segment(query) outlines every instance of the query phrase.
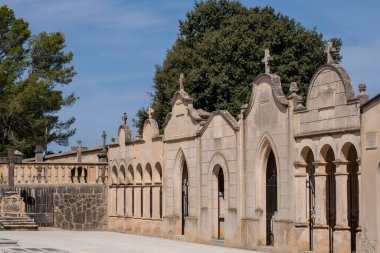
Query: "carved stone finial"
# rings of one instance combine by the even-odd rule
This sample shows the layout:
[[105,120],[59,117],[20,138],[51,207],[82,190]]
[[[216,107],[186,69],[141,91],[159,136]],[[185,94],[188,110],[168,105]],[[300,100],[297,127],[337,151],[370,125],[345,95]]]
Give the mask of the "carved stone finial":
[[140,140],[141,138],[141,136],[139,132],[136,132],[135,139],[136,140]]
[[367,102],[369,99],[368,95],[366,93],[366,84],[362,83],[360,83],[359,86],[359,90],[360,94],[356,97],[359,99],[360,106],[361,105]]
[[77,147],[81,147],[82,143],[82,141],[81,140],[77,140]]
[[273,59],[270,55],[269,49],[265,49],[265,55],[263,59],[262,60],[262,61],[265,65],[265,72],[266,74],[270,74],[270,63]]
[[107,136],[105,131],[104,129],[102,133],[103,147],[107,146],[106,145],[106,138]]
[[111,143],[114,144],[115,144],[115,138],[113,136],[111,139]]
[[154,109],[150,106],[149,105],[148,114],[149,119],[152,119],[153,117]]
[[290,87],[290,91],[292,94],[297,93],[299,89],[298,90],[298,86],[296,82],[291,82]]
[[182,73],[180,73],[179,83],[180,85],[180,91],[184,91],[184,74]]
[[329,41],[325,50],[325,52],[327,55],[327,64],[333,64],[335,63],[333,57],[332,58],[332,53],[336,51],[336,49],[333,45],[332,41]]
[[124,112],[122,118],[123,124],[126,125],[127,119],[128,119],[127,114],[128,113]]
[[360,94],[363,94],[361,95],[365,94],[366,88],[366,84],[364,83],[360,83],[359,86],[359,90]]

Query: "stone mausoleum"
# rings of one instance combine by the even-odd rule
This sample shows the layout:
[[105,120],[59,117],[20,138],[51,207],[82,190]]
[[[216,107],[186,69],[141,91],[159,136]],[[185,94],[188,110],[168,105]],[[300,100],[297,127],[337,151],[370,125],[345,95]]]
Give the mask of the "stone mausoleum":
[[[331,59],[331,44],[327,50],[327,64],[318,68],[310,81],[306,102],[297,93],[297,83],[291,83],[289,97],[283,94],[280,76],[270,72],[269,52],[264,53],[265,72],[254,78],[250,101],[242,107],[237,119],[225,110],[209,112],[193,107],[193,99],[187,94],[182,74],[179,83],[179,88],[171,100],[172,109],[161,127],[152,117],[154,111],[149,109],[149,118],[145,121],[142,134],[133,138],[125,114],[118,130],[118,138],[107,146],[103,135],[103,146],[91,148],[82,147],[81,142],[69,152],[42,157],[42,149],[37,149],[36,157],[15,165],[14,176],[15,185],[26,203],[28,215],[43,220],[45,225],[77,230],[107,230],[145,234],[167,238],[273,252],[313,252],[317,253],[380,252],[380,93],[371,99],[365,94],[365,84],[359,84],[359,93],[355,94],[354,87],[346,70]],[[34,208],[42,198],[50,205],[43,216]],[[0,172],[6,173],[6,164],[0,162]]]
[[193,99],[186,93],[182,77],[180,81],[180,87],[171,100],[172,109],[161,127],[152,117],[153,110],[149,109],[149,118],[145,121],[142,135],[133,139],[125,118],[118,131],[118,141],[108,146],[109,176],[108,206],[109,230],[127,231],[203,243],[218,243],[227,246],[278,252],[380,252],[380,94],[369,100],[364,83],[359,85],[359,94],[355,95],[354,88],[349,75],[343,67],[334,63],[328,49],[328,63],[320,67],[311,79],[306,102],[297,93],[297,83],[291,83],[291,96],[283,95],[280,77],[270,72],[269,57],[265,57],[266,71],[255,78],[249,103],[241,106],[241,112],[237,119],[225,110],[209,112],[193,107]]

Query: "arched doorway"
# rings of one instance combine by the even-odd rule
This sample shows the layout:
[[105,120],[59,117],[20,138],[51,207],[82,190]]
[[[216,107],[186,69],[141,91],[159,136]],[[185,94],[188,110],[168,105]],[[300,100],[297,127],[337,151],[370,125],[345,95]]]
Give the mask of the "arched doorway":
[[347,191],[347,198],[348,208],[347,213],[348,221],[348,225],[350,229],[351,245],[351,252],[356,252],[356,234],[358,229],[359,221],[359,194],[358,167],[357,158],[358,160],[357,152],[354,146],[350,144],[347,154],[347,162],[348,160],[347,168],[348,178]]
[[306,164],[306,170],[308,178],[307,182],[308,196],[308,207],[309,229],[309,249],[313,251],[313,232],[315,213],[315,177],[314,179],[315,168],[313,164],[314,160],[313,152],[309,151],[307,157]]
[[336,167],[334,163],[335,158],[334,153],[331,147],[327,147],[326,154],[325,152],[326,172],[327,176],[326,181],[326,218],[329,231],[329,252],[333,252],[334,236],[334,230],[336,223],[336,183],[335,179]]
[[271,150],[268,157],[266,171],[266,245],[274,245],[274,233],[273,229],[274,215],[277,210],[277,171],[275,157],[273,151]]
[[223,238],[224,240],[224,234],[225,214],[225,200],[224,195],[225,197],[224,188],[225,190],[224,183],[224,177],[223,170],[219,165],[219,170],[217,174],[218,182],[218,189],[217,193],[218,205],[218,239],[222,240]]
[[226,214],[227,198],[228,200],[227,193],[228,189],[227,189],[226,185],[228,185],[227,178],[228,176],[224,174],[225,172],[221,166],[218,164],[213,167],[210,184],[211,188],[211,200],[210,205],[212,224],[212,239],[224,240],[224,233]]
[[186,161],[185,160],[183,164],[182,177],[182,199],[181,204],[182,202],[181,213],[181,219],[182,227],[181,234],[184,235],[185,233],[185,217],[189,216],[189,181],[187,165]]

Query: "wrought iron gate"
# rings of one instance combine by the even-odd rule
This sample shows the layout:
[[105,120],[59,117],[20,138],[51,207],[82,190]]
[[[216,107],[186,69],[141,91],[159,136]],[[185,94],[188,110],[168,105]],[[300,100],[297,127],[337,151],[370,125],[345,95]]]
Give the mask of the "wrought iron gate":
[[334,233],[334,229],[336,224],[336,188],[335,173],[336,171],[335,166],[332,162],[328,164],[326,185],[327,205],[326,211],[327,219],[327,223],[329,230],[329,252],[333,252]]
[[306,183],[306,188],[308,196],[308,204],[307,202],[308,207],[309,235],[309,250],[313,250],[313,232],[315,221],[315,176],[314,178],[315,169],[313,165],[309,165],[307,169],[308,177],[308,179]]
[[188,210],[188,202],[189,198],[188,193],[188,180],[187,175],[186,173],[186,177],[183,177],[182,186],[182,234],[184,234],[185,230],[185,217],[187,217],[189,213]]
[[54,217],[53,194],[53,188],[26,188],[24,189],[20,189],[20,194],[23,199],[25,203],[25,211],[29,216],[35,220],[36,224],[42,227],[54,227]]
[[277,177],[276,168],[274,167],[271,172],[267,170],[266,195],[266,228],[266,233],[267,245],[274,245],[274,238],[273,229],[274,215],[277,210]]
[[351,246],[351,251],[352,253],[356,252],[356,233],[358,232],[359,220],[359,189],[357,171],[358,173],[358,168],[357,163],[354,168],[354,170],[350,170],[349,172],[348,179],[348,192],[349,196],[348,199],[348,224],[350,228]]

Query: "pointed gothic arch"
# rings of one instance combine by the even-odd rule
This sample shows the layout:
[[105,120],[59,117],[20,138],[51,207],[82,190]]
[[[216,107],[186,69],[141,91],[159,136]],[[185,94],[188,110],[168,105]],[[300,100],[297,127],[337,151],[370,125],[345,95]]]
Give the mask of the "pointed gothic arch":
[[208,198],[209,208],[211,212],[211,234],[212,238],[222,240],[220,239],[224,239],[224,225],[228,219],[229,197],[229,171],[227,163],[224,155],[218,152],[213,155],[209,167],[208,194]]
[[173,185],[174,185],[173,190],[173,201],[174,199],[173,214],[177,217],[176,224],[176,234],[185,234],[186,221],[185,217],[189,216],[190,200],[189,195],[190,197],[190,175],[187,162],[182,148],[180,148],[177,153],[175,161],[173,180],[174,180]]
[[275,215],[278,210],[278,203],[279,199],[278,192],[278,172],[279,168],[278,153],[273,140],[269,134],[265,133],[261,139],[256,158],[257,163],[256,166],[256,196],[257,202],[256,209],[262,211],[257,213],[259,221],[260,233],[258,237],[260,245],[273,245],[275,239],[273,229]]

